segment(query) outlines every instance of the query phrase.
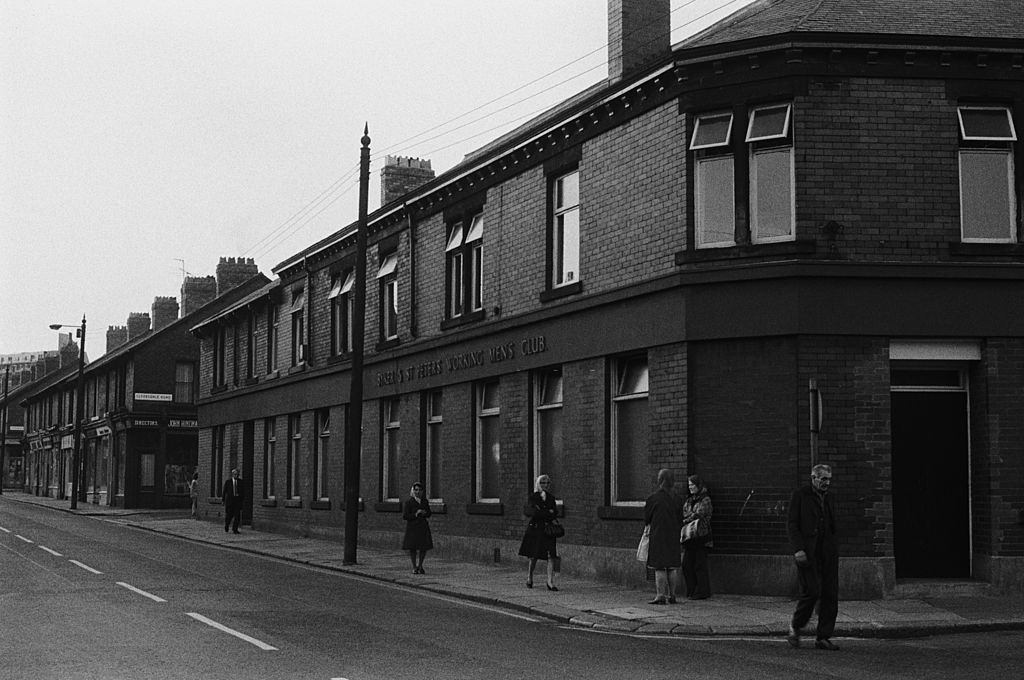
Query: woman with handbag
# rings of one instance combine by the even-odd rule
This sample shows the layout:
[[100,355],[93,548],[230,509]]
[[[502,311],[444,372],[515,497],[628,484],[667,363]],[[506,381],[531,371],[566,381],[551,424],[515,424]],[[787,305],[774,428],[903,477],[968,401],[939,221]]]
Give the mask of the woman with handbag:
[[649,528],[649,537],[647,567],[655,572],[656,597],[648,604],[659,605],[674,604],[680,564],[680,531],[683,509],[683,502],[673,490],[674,482],[674,475],[670,469],[660,469],[657,476],[658,489],[646,499],[644,511],[644,522]]
[[410,496],[403,505],[403,518],[406,522],[406,528],[403,538],[402,549],[408,551],[412,564],[414,574],[425,574],[423,567],[423,562],[427,551],[433,548],[432,536],[428,522],[431,512],[429,501],[424,498],[424,488],[420,482],[415,482],[410,491]]
[[710,521],[712,513],[712,504],[707,488],[698,475],[690,475],[688,479],[689,495],[684,503],[683,527],[681,536],[683,549],[682,570],[686,588],[686,596],[693,601],[710,598],[710,583],[707,554],[711,541]]
[[531,518],[526,528],[518,554],[529,559],[529,570],[526,584],[527,588],[532,588],[534,571],[538,560],[547,561],[547,588],[550,592],[559,590],[554,583],[554,563],[557,558],[557,538],[565,533],[557,519],[556,498],[548,491],[551,483],[549,476],[542,474],[536,478],[535,489],[529,498],[526,508],[527,513]]

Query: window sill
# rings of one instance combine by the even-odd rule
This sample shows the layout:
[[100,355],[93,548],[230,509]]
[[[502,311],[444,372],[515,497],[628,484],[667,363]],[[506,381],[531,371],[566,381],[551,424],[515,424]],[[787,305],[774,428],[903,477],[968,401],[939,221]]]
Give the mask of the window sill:
[[211,387],[210,394],[212,395],[222,393],[227,391],[228,387],[227,385],[216,385]]
[[950,242],[949,247],[950,255],[956,257],[1019,257],[1024,256],[1024,244],[1016,243],[992,243],[962,242]]
[[374,509],[376,512],[391,513],[398,513],[402,512],[402,504],[398,501],[385,501],[381,502],[374,503]]
[[348,353],[344,353],[342,354],[337,354],[332,356],[327,359],[327,364],[330,365],[338,364],[352,360],[351,359],[351,355]]
[[331,500],[315,500],[310,502],[310,510],[331,510]]
[[400,345],[400,338],[392,338],[394,339],[382,340],[378,342],[375,348],[376,351],[379,352],[394,348]]
[[209,503],[207,504],[221,505],[223,500],[219,497],[209,497],[207,502]]
[[480,321],[485,319],[486,315],[486,310],[483,309],[467,313],[462,315],[444,320],[439,326],[442,331]]
[[246,386],[250,386],[254,385],[259,384],[259,378],[255,376],[249,377],[244,380],[243,384]]
[[429,500],[429,505],[430,509],[433,514],[447,514],[447,505],[442,501]]
[[303,362],[292,366],[288,369],[288,375],[303,373],[307,370],[307,363]]
[[284,499],[284,508],[302,508],[302,498],[295,498],[293,499]]
[[574,283],[549,289],[542,292],[539,297],[539,302],[544,303],[578,294],[582,292],[582,281],[576,281]]
[[598,517],[601,519],[616,520],[643,520],[644,506],[619,506],[604,506],[598,508]]
[[266,375],[266,379],[274,379],[280,377],[280,371],[277,369],[273,369],[275,370],[269,371]]
[[818,247],[814,240],[806,239],[793,241],[757,244],[743,244],[718,248],[711,248],[693,249],[677,252],[675,256],[675,265],[682,265],[697,262],[703,262],[721,260],[731,260],[755,257],[776,257],[782,255],[803,255],[814,254]]
[[278,503],[276,498],[267,498],[259,500],[259,505],[262,507],[277,507]]
[[470,503],[466,505],[466,513],[473,515],[504,515],[503,504],[499,503],[488,503],[478,502],[476,503]]

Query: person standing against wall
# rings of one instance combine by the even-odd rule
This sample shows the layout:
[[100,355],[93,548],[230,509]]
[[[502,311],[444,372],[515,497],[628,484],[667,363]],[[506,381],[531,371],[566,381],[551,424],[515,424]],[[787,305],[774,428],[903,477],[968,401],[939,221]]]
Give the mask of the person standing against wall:
[[239,534],[239,528],[240,518],[244,497],[244,486],[237,469],[231,469],[231,478],[225,482],[222,494],[222,500],[225,510],[225,532],[229,531],[229,524],[234,534]]
[[656,596],[649,604],[660,605],[676,603],[676,589],[681,561],[680,550],[680,532],[683,513],[683,502],[673,490],[675,477],[670,469],[660,469],[657,476],[658,489],[646,501],[644,511],[644,523],[649,526],[649,548],[647,566],[655,572]]

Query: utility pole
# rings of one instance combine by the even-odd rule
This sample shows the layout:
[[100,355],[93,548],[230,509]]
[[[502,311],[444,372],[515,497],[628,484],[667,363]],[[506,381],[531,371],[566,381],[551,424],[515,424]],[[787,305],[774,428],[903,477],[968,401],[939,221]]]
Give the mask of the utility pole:
[[368,192],[370,155],[370,140],[367,123],[361,141],[358,218],[356,236],[356,263],[354,287],[352,330],[353,340],[350,376],[350,394],[346,432],[344,475],[345,497],[345,523],[343,564],[350,565],[357,563],[358,519],[360,492],[363,383],[363,361],[365,333],[365,314]]
[[81,447],[82,423],[84,415],[84,372],[86,329],[86,318],[83,314],[80,330],[80,348],[76,387],[76,397],[74,441],[74,446],[72,456],[72,496],[70,505],[71,509],[76,509],[80,490],[84,498],[85,491],[84,486],[80,481],[82,464]]
[[5,365],[5,372],[3,386],[3,409],[0,413],[0,495],[2,495],[3,489],[3,483],[6,478],[6,463],[5,459],[8,422],[8,402],[7,404],[9,383],[10,364]]

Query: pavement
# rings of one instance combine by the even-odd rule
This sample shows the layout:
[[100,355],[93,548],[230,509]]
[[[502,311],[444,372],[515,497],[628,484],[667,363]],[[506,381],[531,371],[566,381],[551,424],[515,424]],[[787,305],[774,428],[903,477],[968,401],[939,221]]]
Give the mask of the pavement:
[[[67,501],[5,490],[2,498],[98,518],[191,541],[275,558],[512,610],[534,617],[596,630],[636,634],[693,636],[785,636],[794,604],[792,598],[716,593],[708,600],[692,601],[681,599],[678,604],[665,606],[646,604],[653,596],[653,583],[650,591],[559,575],[555,578],[558,592],[546,590],[543,566],[539,564],[532,590],[525,586],[525,562],[490,564],[427,557],[422,575],[413,574],[407,553],[358,546],[356,564],[343,564],[343,545],[338,541],[290,536],[242,527],[241,534],[224,533],[221,523],[189,519],[187,510],[120,509],[82,503],[72,512]],[[1024,630],[1024,596],[956,594],[936,597],[865,600],[841,600],[834,639],[917,637],[942,634],[1002,630]],[[814,618],[805,633],[812,643]]]

